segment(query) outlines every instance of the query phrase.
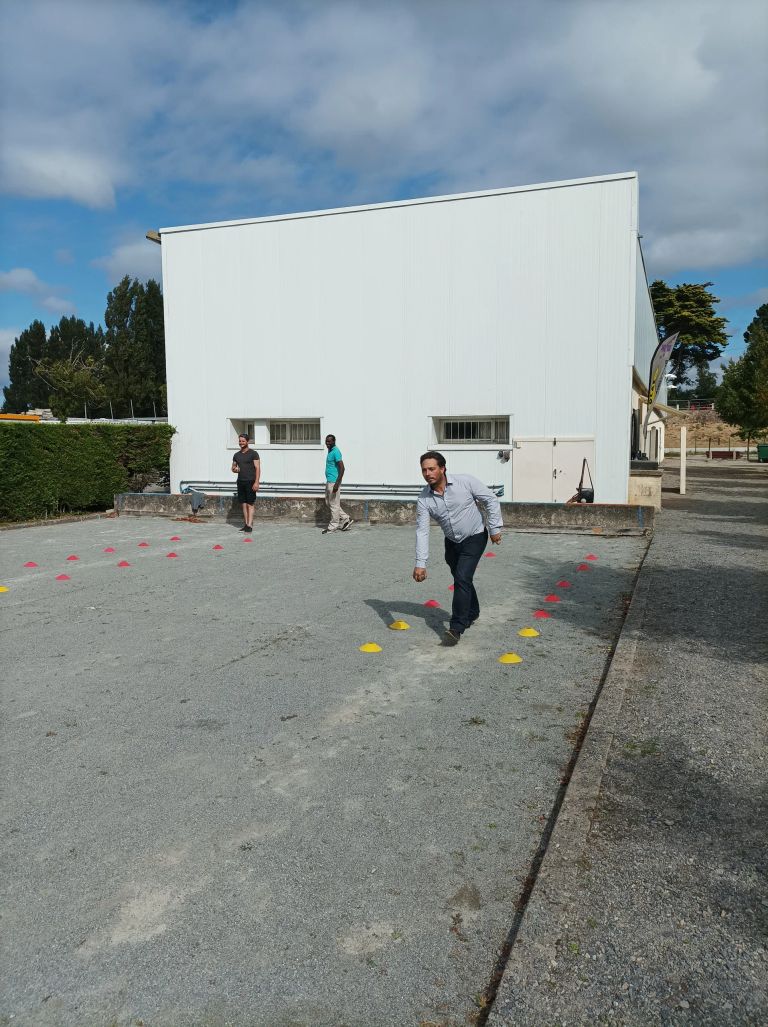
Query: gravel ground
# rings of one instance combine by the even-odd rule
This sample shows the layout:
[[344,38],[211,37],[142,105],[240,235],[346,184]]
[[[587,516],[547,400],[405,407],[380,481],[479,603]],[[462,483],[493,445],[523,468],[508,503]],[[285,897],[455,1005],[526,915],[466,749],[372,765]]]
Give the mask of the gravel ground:
[[579,761],[586,767],[573,781],[489,1020],[491,1027],[559,1025],[762,1025],[768,1022],[766,840],[766,573],[768,569],[768,466],[689,464],[687,497],[675,495],[676,472],[665,474],[665,503],[614,662]]
[[[511,534],[478,571],[483,617],[454,651],[436,646],[451,595],[437,537],[428,582],[412,583],[413,530],[391,526],[365,527],[332,537],[296,524],[259,524],[249,545],[231,526],[123,518],[3,531],[0,564],[4,667],[3,939],[0,1023],[38,1027],[221,1027],[464,1024],[477,1016],[581,722],[602,677],[646,543],[643,539]],[[571,581],[548,621],[531,618],[563,577]],[[509,649],[524,656],[517,666],[496,662]],[[575,570],[590,550],[599,558],[586,573]],[[533,623],[541,636],[523,640],[516,632]],[[400,617],[411,630],[392,633],[386,625]],[[383,650],[363,655],[357,646],[373,640]]]

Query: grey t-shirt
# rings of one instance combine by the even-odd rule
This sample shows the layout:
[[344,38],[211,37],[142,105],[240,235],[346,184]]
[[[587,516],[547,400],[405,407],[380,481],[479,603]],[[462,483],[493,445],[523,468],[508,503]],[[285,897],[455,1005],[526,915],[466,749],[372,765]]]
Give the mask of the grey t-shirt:
[[233,457],[233,462],[238,466],[238,481],[254,482],[256,478],[255,461],[260,460],[258,452],[249,448],[245,452],[238,450]]

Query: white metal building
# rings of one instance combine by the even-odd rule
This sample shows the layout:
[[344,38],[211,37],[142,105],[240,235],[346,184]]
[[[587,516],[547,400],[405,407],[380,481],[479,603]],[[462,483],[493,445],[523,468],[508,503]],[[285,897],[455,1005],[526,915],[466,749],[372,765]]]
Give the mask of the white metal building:
[[185,479],[228,480],[238,433],[247,427],[262,458],[262,477],[271,482],[320,482],[324,476],[324,436],[334,432],[344,457],[349,483],[420,483],[419,454],[432,446],[444,451],[450,470],[472,472],[487,483],[505,485],[505,500],[564,501],[575,493],[584,457],[589,461],[598,502],[627,502],[633,414],[639,407],[657,337],[638,238],[638,180],[634,172],[582,180],[232,222],[162,229],[169,421],[176,426],[171,467],[172,489]]

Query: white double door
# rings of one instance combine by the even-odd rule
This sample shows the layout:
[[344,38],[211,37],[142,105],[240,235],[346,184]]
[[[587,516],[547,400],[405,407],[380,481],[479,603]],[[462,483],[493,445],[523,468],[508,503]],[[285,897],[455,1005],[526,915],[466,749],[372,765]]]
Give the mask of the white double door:
[[[565,502],[575,494],[581,478],[583,462],[586,458],[593,480],[595,475],[594,460],[595,443],[593,438],[538,438],[534,439],[516,439],[512,453],[512,497],[514,502]],[[585,473],[584,484],[589,487],[589,477]]]

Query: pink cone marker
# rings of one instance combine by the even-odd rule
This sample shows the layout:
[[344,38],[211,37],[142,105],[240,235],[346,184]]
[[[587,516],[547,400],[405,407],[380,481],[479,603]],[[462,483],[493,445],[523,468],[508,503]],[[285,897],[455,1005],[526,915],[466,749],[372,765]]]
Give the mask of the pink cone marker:
[[539,619],[547,619],[551,618],[551,614],[549,612],[542,610],[538,610],[533,613],[533,617]]
[[182,539],[178,536],[172,536],[170,539],[170,541],[175,541],[173,542],[179,541]]
[[78,561],[80,558],[76,555],[72,554],[67,557],[67,561]]
[[145,541],[143,541],[138,544],[138,547],[146,548],[149,547],[149,543]]
[[495,558],[496,554],[497,553],[492,552],[488,552],[484,554],[486,558]]
[[594,554],[588,554],[585,558],[586,560],[593,561],[597,560],[599,558]]
[[61,575],[56,576],[56,580],[59,581],[71,580],[69,575],[63,574],[59,574]]
[[117,565],[119,567],[129,567],[131,566],[129,562],[125,560],[121,560]]
[[32,568],[38,567],[37,563],[33,561],[26,562],[23,567]]
[[178,558],[178,555],[174,552],[170,552],[167,554],[167,558]]
[[576,570],[579,571],[588,571],[590,570],[590,566],[586,563],[582,563],[577,566]]
[[557,587],[563,588],[567,588],[571,587],[571,582],[570,582],[566,580],[561,580],[557,582]]
[[110,554],[115,552],[115,549],[112,547],[107,547],[102,551],[105,553],[110,553]]
[[556,603],[561,601],[560,597],[554,594],[549,595],[545,596],[545,602]]
[[437,600],[432,599],[425,601],[423,605],[426,607],[436,608],[440,608],[440,604]]
[[223,550],[223,546],[219,544],[217,544],[213,546],[213,550]]

